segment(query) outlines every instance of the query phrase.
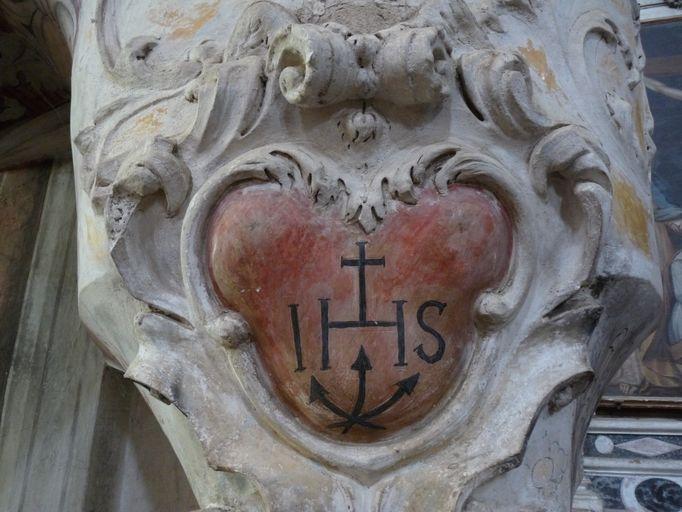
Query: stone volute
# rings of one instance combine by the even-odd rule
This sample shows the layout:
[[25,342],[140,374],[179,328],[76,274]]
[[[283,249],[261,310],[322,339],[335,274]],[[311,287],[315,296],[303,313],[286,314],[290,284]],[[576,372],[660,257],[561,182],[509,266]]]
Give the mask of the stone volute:
[[111,363],[138,384],[179,457],[204,510],[359,512],[456,511],[480,512],[570,511],[572,493],[581,479],[580,450],[587,425],[602,389],[636,343],[652,330],[661,288],[650,206],[651,120],[642,80],[637,4],[628,0],[283,0],[279,1],[95,0],[81,3],[74,53],[72,126],[78,202],[80,315]]

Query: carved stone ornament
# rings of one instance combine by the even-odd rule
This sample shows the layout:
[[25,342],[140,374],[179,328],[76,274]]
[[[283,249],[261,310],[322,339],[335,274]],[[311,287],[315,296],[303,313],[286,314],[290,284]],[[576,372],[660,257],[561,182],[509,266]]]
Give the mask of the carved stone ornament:
[[82,317],[112,363],[151,394],[150,403],[185,468],[202,508],[227,510],[316,511],[567,511],[580,478],[579,456],[587,424],[605,383],[656,320],[661,288],[650,208],[651,119],[641,79],[644,61],[639,42],[637,8],[629,0],[227,1],[204,2],[100,0],[82,5],[74,59],[73,116],[78,184],[80,301]]

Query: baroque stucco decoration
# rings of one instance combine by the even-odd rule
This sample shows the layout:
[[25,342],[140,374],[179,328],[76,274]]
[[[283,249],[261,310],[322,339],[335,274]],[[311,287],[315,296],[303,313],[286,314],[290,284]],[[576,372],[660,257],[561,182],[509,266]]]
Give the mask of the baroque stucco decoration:
[[[75,54],[73,119],[79,194],[80,305],[82,317],[113,363],[157,398],[150,399],[204,507],[241,510],[471,511],[570,510],[571,495],[580,480],[579,453],[587,423],[602,389],[632,347],[650,330],[661,294],[649,206],[650,118],[644,92],[636,6],[625,0],[552,1],[506,0],[219,2],[171,6],[152,1],[130,8],[124,0],[102,0],[81,8]],[[175,406],[187,420],[158,406],[157,399]],[[219,477],[200,469],[202,456]],[[195,434],[205,455],[191,450]]]

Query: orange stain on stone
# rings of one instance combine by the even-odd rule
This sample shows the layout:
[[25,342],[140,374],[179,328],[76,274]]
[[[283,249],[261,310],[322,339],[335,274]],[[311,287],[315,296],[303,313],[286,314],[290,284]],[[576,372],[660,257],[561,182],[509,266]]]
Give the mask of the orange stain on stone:
[[204,25],[218,14],[220,1],[216,0],[212,2],[204,2],[192,7],[191,13],[182,11],[178,9],[171,9],[160,11],[152,11],[151,15],[152,21],[162,26],[172,29],[169,35],[170,39],[186,39],[195,35]]
[[91,216],[86,214],[84,217],[84,224],[85,232],[88,243],[87,245],[97,259],[104,261],[108,256],[108,251],[106,250],[108,246],[108,241],[102,226],[96,225],[96,221]]
[[163,126],[163,118],[168,112],[167,107],[156,107],[151,111],[144,115],[136,119],[132,130],[137,134],[152,134],[158,131]]
[[520,53],[523,55],[527,62],[538,74],[550,90],[554,91],[559,89],[555,74],[549,66],[547,57],[544,51],[540,48],[535,48],[532,40],[529,39],[526,46],[519,48]]
[[[274,185],[256,185],[229,192],[218,206],[211,221],[207,239],[208,262],[217,295],[225,306],[242,314],[251,327],[265,382],[269,381],[278,396],[302,422],[319,432],[344,441],[367,442],[379,440],[425,417],[462,380],[475,346],[474,305],[480,293],[497,285],[508,269],[511,251],[511,225],[503,208],[490,194],[474,187],[455,185],[443,197],[433,190],[423,191],[416,206],[400,205],[372,234],[364,234],[357,226],[344,223],[337,208],[320,209],[303,192],[282,190]],[[355,407],[371,426],[355,424],[344,433],[342,411],[351,414]],[[359,263],[363,252],[369,263],[365,268],[365,302],[362,306]],[[366,399],[358,406],[361,368],[364,368]],[[328,365],[325,369],[323,326],[328,325]],[[404,350],[401,362],[398,319],[403,321]],[[296,352],[294,316],[300,333],[300,357]],[[337,323],[358,322],[355,326],[340,327]],[[364,307],[366,323],[359,322]],[[327,401],[339,408],[335,413]]]
[[640,145],[641,151],[647,151],[646,146],[645,123],[644,119],[645,117],[643,103],[640,99],[635,104],[635,108],[634,117],[636,133]]
[[614,217],[617,225],[620,230],[625,233],[634,245],[647,255],[651,256],[651,252],[649,234],[649,212],[639,197],[633,186],[628,182],[620,180],[613,180],[614,209]]

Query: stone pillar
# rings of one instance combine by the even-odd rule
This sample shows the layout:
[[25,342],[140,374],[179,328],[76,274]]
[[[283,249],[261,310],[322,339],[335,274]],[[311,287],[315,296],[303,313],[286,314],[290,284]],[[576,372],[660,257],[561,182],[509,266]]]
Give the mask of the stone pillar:
[[72,128],[77,172],[80,312],[110,362],[152,393],[150,403],[183,464],[201,506],[207,510],[338,511],[568,511],[581,477],[579,462],[584,433],[602,389],[635,344],[650,331],[659,307],[661,286],[650,207],[651,119],[644,90],[636,3],[628,0],[416,0],[146,1],[98,0],[81,5],[74,54]]

